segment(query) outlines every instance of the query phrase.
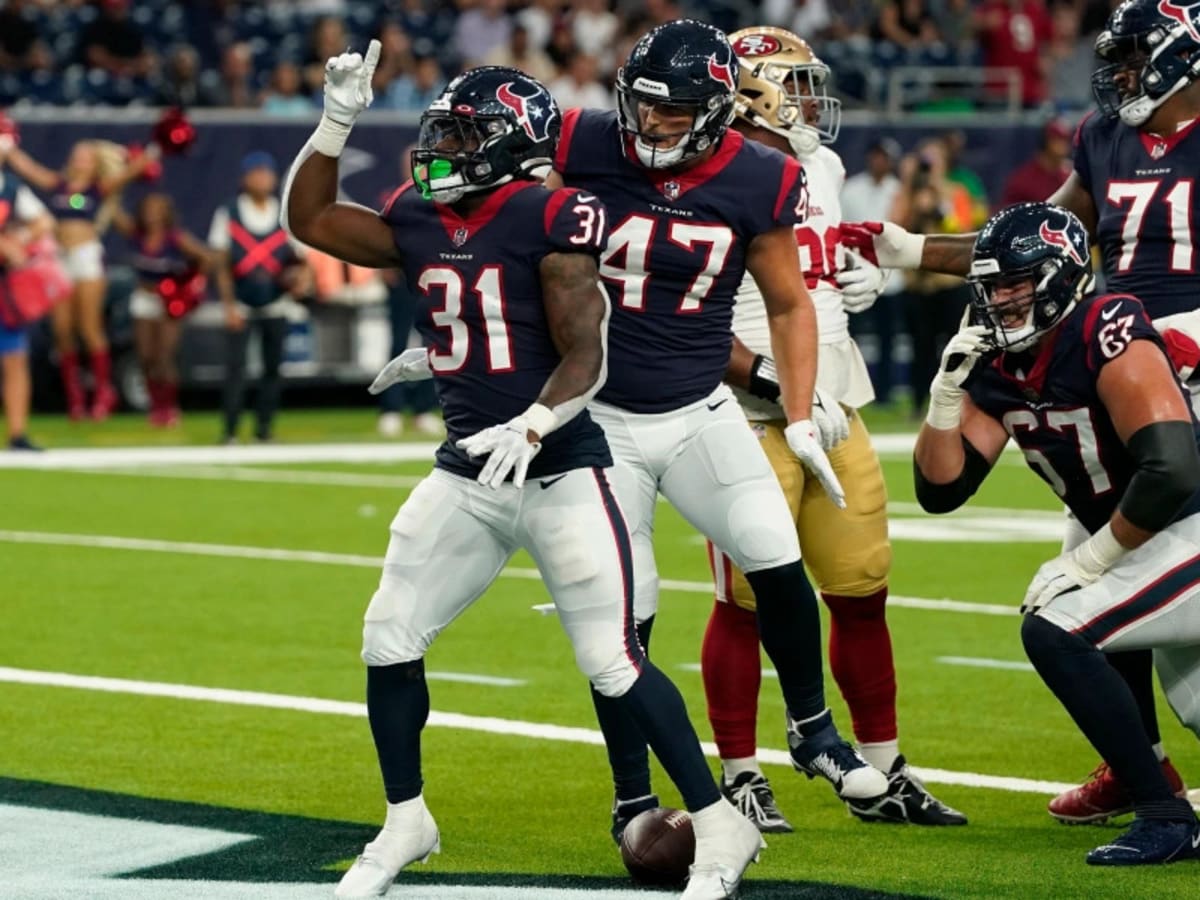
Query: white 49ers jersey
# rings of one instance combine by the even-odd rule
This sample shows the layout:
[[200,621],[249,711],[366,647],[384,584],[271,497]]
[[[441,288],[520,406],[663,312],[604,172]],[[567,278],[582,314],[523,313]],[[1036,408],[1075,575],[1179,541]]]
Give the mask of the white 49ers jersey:
[[[875,398],[865,363],[849,334],[847,314],[843,306],[841,290],[834,279],[836,273],[847,267],[847,251],[841,243],[839,227],[842,221],[840,195],[845,179],[844,165],[836,152],[820,145],[812,155],[802,158],[807,187],[807,217],[795,229],[801,269],[816,309],[820,347],[818,385],[833,394],[845,405],[857,408]],[[737,290],[732,326],[734,334],[755,353],[771,355],[770,335],[765,306],[758,286],[748,272]],[[780,407],[737,390],[736,394],[748,416],[753,419],[782,419]]]

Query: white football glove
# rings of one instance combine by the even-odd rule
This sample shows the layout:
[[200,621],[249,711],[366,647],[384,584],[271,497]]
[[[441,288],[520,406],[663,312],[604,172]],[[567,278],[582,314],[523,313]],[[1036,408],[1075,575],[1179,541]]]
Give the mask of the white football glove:
[[833,503],[839,508],[846,508],[845,493],[820,442],[812,420],[799,420],[788,425],[784,433],[789,447],[810,473],[816,477]]
[[1026,614],[1034,614],[1052,600],[1060,595],[1079,589],[1095,582],[1129,551],[1114,538],[1110,525],[1105,525],[1102,529],[1072,550],[1065,552],[1043,564],[1035,575],[1026,592],[1020,611]]
[[529,422],[521,415],[506,423],[490,427],[456,442],[456,446],[472,457],[490,455],[477,478],[478,482],[493,489],[499,488],[511,471],[513,487],[523,488],[529,464],[541,449],[541,442],[530,443],[527,436],[530,429]]
[[433,376],[429,363],[428,352],[424,347],[407,349],[387,363],[380,371],[368,389],[369,393],[377,395],[396,383],[427,380]]
[[993,348],[988,327],[966,325],[949,340],[943,352],[938,371],[930,385],[929,407],[925,421],[932,427],[939,430],[952,430],[960,425],[964,384],[982,355]]
[[324,83],[324,113],[335,122],[350,127],[356,119],[373,101],[372,79],[380,56],[381,44],[377,39],[369,43],[365,57],[357,53],[348,52],[329,58],[326,64]]
[[835,280],[841,289],[843,307],[849,313],[861,313],[870,308],[881,293],[888,277],[888,273],[863,259],[857,254],[850,251],[849,255],[854,262],[853,267],[844,269],[835,274]]
[[828,451],[849,437],[850,426],[848,418],[840,403],[828,392],[816,387],[814,391],[811,413],[811,421],[822,449]]

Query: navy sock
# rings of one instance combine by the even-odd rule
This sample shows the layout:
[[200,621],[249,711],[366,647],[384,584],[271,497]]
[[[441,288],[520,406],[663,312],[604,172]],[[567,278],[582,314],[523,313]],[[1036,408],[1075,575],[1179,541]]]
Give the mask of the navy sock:
[[[671,680],[647,659],[644,663],[641,674],[630,690],[616,701],[632,717],[682,796],[685,806],[691,812],[695,812],[719,800],[719,791],[703,755],[698,738],[690,721],[683,698]],[[648,794],[649,780],[647,776],[646,786]]]
[[1153,679],[1153,654],[1151,650],[1134,650],[1106,654],[1107,660],[1122,676],[1134,696],[1147,735],[1152,745],[1161,741],[1154,696]]
[[802,563],[798,562],[745,574],[755,596],[760,637],[763,648],[774,665],[788,709],[794,719],[807,719],[821,714],[826,709],[822,664],[822,639],[817,599],[804,571]]
[[420,735],[429,715],[430,703],[423,659],[386,666],[369,666],[367,670],[367,698],[368,716],[377,751],[388,803],[397,803],[412,799],[421,793]]
[[[626,707],[616,699],[603,696],[593,686],[591,693],[599,725],[604,736],[617,800],[632,800],[652,794],[647,741],[634,718]],[[654,616],[636,626],[640,645],[647,654]]]
[[1135,805],[1144,806],[1172,801],[1174,797],[1144,729],[1136,701],[1126,682],[1100,651],[1080,636],[1072,634],[1038,616],[1025,616],[1021,632],[1026,653],[1043,680],[1060,701],[1083,733],[1129,791]]

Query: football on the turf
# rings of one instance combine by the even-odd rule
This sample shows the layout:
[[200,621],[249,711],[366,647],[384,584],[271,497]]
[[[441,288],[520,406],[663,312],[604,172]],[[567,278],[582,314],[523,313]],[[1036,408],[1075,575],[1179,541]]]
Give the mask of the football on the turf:
[[695,851],[695,841],[691,819],[687,812],[672,808],[658,807],[641,813],[630,821],[623,833],[620,848],[623,861],[632,878],[641,885],[678,886],[686,881]]

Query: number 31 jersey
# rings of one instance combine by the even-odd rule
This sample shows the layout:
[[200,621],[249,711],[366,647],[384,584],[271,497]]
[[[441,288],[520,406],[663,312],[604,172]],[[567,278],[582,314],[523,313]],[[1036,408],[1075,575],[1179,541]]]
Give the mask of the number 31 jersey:
[[1093,198],[1098,214],[1095,238],[1102,254],[1107,290],[1128,293],[1138,296],[1152,320],[1200,307],[1200,263],[1194,230],[1200,225],[1200,190],[1196,190],[1200,166],[1200,120],[1194,121],[1165,140],[1093,113],[1082,122],[1075,136],[1074,168],[1081,183]]
[[[454,445],[457,440],[520,415],[534,402],[560,359],[546,320],[539,265],[547,254],[563,252],[598,254],[605,240],[605,209],[594,196],[568,189],[551,192],[532,182],[512,182],[493,191],[476,211],[463,219],[449,206],[423,199],[408,183],[393,196],[379,215],[392,227],[396,245],[402,256],[405,279],[416,300],[415,325],[426,347],[447,429],[447,440],[437,451],[437,466],[467,477],[476,477],[487,457],[472,459]],[[555,474],[575,468],[612,465],[604,433],[585,411],[547,436],[528,470],[531,477]]]
[[608,288],[613,308],[609,331],[609,375],[597,399],[635,413],[659,413],[677,409],[707,397],[722,382],[732,349],[731,324],[735,292],[744,274],[747,246],[758,234],[802,221],[807,203],[802,169],[795,159],[745,139],[732,129],[727,131],[711,157],[680,173],[649,169],[630,161],[623,148],[625,137],[613,112],[567,109],[555,164],[565,183],[595,193],[608,209],[612,229],[599,268]]
[[[974,405],[1000,422],[1023,453],[1030,468],[1051,486],[1089,533],[1094,533],[1110,519],[1136,470],[1136,464],[1118,435],[1098,393],[1097,382],[1104,365],[1121,356],[1134,340],[1149,340],[1165,352],[1160,338],[1138,299],[1128,295],[1103,295],[1082,300],[1037,354],[1002,354],[976,370],[966,386]],[[1191,499],[1180,517],[1200,511],[1200,493]],[[1200,426],[1193,422],[1200,443]]]

